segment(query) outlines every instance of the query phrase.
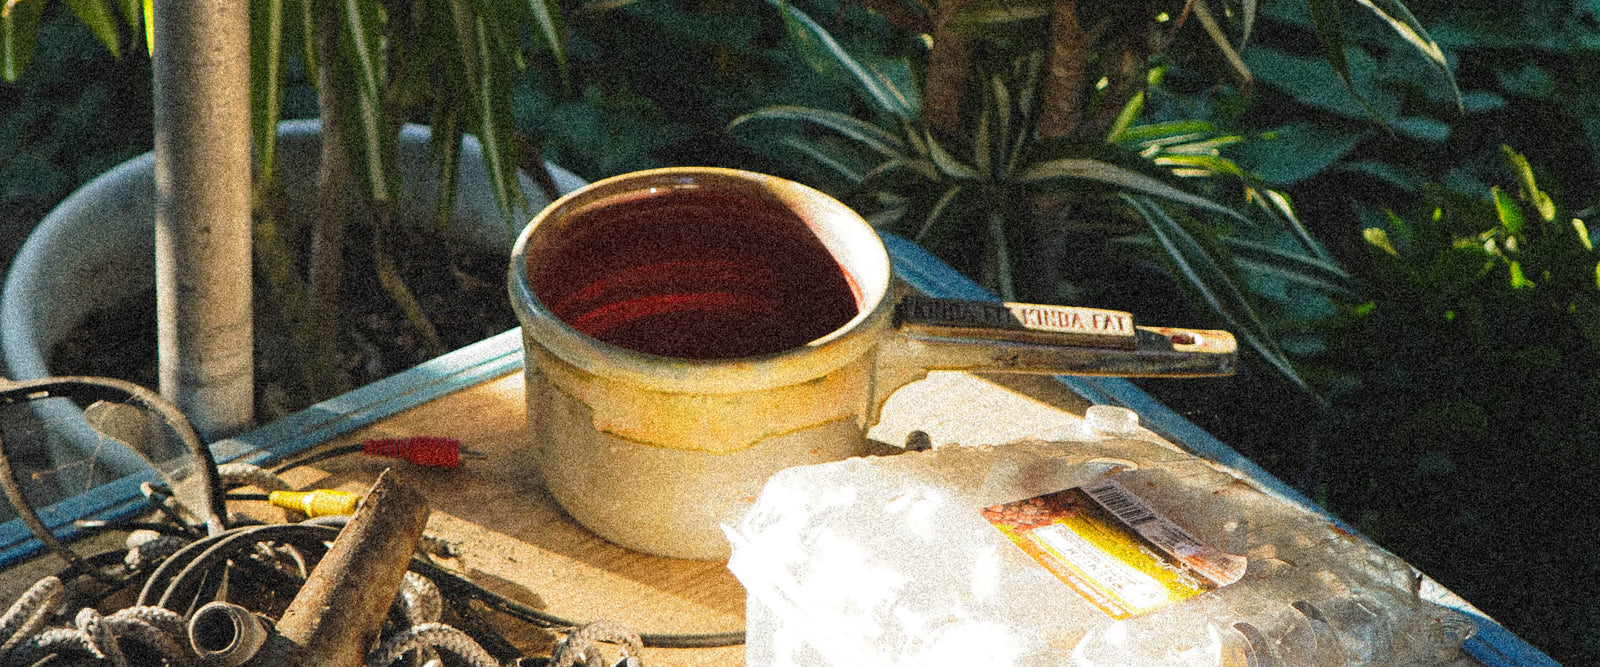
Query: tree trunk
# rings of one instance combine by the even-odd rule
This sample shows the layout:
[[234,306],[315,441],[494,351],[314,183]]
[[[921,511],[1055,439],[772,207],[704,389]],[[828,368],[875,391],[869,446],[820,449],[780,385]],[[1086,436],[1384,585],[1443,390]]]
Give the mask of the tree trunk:
[[924,106],[924,117],[930,127],[946,135],[959,135],[962,129],[963,110],[972,64],[973,39],[949,29],[950,18],[963,8],[975,4],[975,0],[941,0],[937,6],[932,34],[933,46],[929,55]]
[[1040,141],[1071,135],[1077,130],[1082,120],[1085,88],[1084,82],[1088,37],[1079,22],[1076,12],[1077,0],[1054,0],[1053,4],[1044,84],[1041,93],[1041,106],[1038,129]]

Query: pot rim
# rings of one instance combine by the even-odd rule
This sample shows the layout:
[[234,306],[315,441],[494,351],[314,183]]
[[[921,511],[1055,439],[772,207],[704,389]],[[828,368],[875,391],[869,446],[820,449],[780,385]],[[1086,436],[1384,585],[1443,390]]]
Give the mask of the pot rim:
[[[890,258],[880,237],[859,214],[821,191],[786,179],[748,171],[714,167],[671,167],[633,172],[604,179],[563,196],[545,208],[521,231],[513,247],[508,274],[509,299],[524,329],[525,344],[535,344],[582,372],[645,389],[673,393],[721,394],[758,391],[805,382],[826,375],[866,354],[878,344],[892,317]],[[562,215],[605,199],[655,188],[696,188],[710,184],[780,203],[798,213],[840,265],[858,295],[859,311],[847,324],[802,346],[766,355],[731,359],[689,360],[652,355],[605,343],[580,332],[555,316],[535,294],[529,282],[526,260],[538,233],[558,231]]]

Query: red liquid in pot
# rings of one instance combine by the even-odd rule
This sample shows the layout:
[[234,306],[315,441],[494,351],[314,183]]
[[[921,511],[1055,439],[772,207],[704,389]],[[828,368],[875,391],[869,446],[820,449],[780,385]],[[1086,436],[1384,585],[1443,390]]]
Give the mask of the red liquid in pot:
[[654,355],[691,359],[722,359],[763,355],[801,346],[840,328],[858,313],[858,297],[844,271],[800,217],[781,204],[738,194],[692,190],[671,190],[626,196],[580,212],[563,237],[529,260],[528,273],[535,294],[556,316],[587,335],[618,346]]

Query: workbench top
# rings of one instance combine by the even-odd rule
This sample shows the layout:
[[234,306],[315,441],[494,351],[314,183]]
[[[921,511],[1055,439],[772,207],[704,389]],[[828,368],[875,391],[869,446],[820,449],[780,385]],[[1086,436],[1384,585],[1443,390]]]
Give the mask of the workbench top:
[[[583,622],[604,617],[648,633],[713,633],[743,629],[745,590],[722,563],[676,560],[632,552],[595,537],[566,516],[540,484],[528,458],[520,334],[514,329],[239,437],[212,445],[218,460],[263,461],[325,446],[381,437],[433,435],[461,438],[464,447],[487,455],[454,469],[429,469],[372,457],[347,456],[292,472],[290,484],[364,491],[384,468],[393,466],[401,481],[422,490],[432,510],[427,530],[448,547],[443,563],[495,592],[559,616]],[[1322,511],[1258,467],[1121,380],[932,373],[927,380],[907,386],[892,396],[870,437],[892,446],[912,439],[933,444],[996,444],[1073,432],[1091,403],[1119,404],[1139,412],[1144,426],[1182,448],[1211,460],[1285,502]],[[1424,596],[1464,612],[1480,626],[1457,665],[1552,665],[1556,664],[1448,591],[1424,578]],[[50,557],[27,559],[39,546],[14,519],[0,529],[0,599],[11,601],[32,581],[60,567]],[[919,290],[939,296],[985,298],[971,285],[909,244],[889,238],[897,275]],[[136,479],[123,479],[72,500],[72,517],[117,517],[140,511]],[[644,659],[652,667],[743,664],[742,646],[708,649],[647,649]],[[508,619],[497,627],[532,655],[547,655],[553,635]],[[70,519],[56,512],[59,534],[71,537]],[[902,450],[885,444],[873,453],[890,456]]]

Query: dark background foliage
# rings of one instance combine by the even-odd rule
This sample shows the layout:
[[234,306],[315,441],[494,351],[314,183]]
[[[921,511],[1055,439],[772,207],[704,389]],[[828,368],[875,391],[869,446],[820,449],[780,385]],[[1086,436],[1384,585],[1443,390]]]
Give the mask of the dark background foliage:
[[[1140,384],[1568,665],[1600,664],[1600,562],[1591,546],[1600,535],[1595,485],[1600,462],[1600,345],[1571,312],[1578,294],[1596,295],[1594,254],[1560,253],[1527,264],[1532,287],[1516,285],[1504,254],[1484,253],[1481,240],[1501,229],[1489,187],[1514,198],[1523,191],[1500,148],[1508,144],[1534,164],[1538,187],[1560,205],[1557,222],[1589,216],[1600,180],[1600,89],[1594,85],[1600,34],[1593,3],[1528,1],[1493,4],[1416,0],[1407,3],[1445,49],[1463,92],[1459,109],[1436,73],[1372,17],[1345,12],[1356,98],[1321,60],[1301,2],[1268,2],[1244,55],[1255,77],[1249,89],[1216,82],[1214,61],[1177,60],[1145,111],[1149,118],[1202,118],[1251,139],[1224,152],[1290,195],[1303,221],[1357,279],[1357,292],[1334,299],[1284,291],[1267,310],[1276,333],[1321,399],[1293,388],[1253,357],[1237,378]],[[711,164],[803,176],[795,164],[757,152],[725,131],[731,119],[767,104],[798,104],[871,117],[861,100],[837,80],[820,74],[788,44],[781,16],[767,4],[729,0],[642,1],[567,7],[573,85],[565,93],[551,72],[534,67],[514,86],[517,127],[543,155],[589,179],[660,165]],[[67,193],[101,171],[151,147],[149,62],[140,51],[114,59],[56,2],[42,21],[37,58],[21,82],[0,87],[0,266],[4,266],[28,229]],[[1092,287],[1099,297],[1148,321],[1197,326],[1213,323],[1159,267],[1149,264]],[[856,53],[915,54],[912,40],[857,4],[843,3],[812,14]],[[1519,252],[1577,241],[1528,231]],[[291,90],[288,117],[313,113],[304,86]],[[1371,229],[1383,229],[1395,253],[1371,244]]]

